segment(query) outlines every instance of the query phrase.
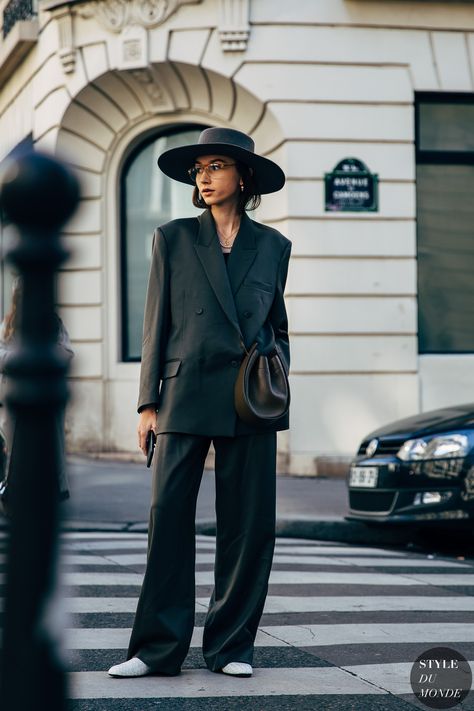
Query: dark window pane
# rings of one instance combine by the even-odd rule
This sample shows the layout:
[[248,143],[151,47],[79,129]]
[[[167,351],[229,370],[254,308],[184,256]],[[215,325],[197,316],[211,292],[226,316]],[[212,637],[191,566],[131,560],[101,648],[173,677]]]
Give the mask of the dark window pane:
[[196,142],[202,128],[197,128],[160,136],[133,155],[132,159],[125,167],[122,182],[123,195],[122,200],[123,210],[122,221],[122,266],[123,360],[139,360],[141,352],[143,316],[146,288],[151,257],[151,245],[153,232],[156,227],[172,219],[196,215],[200,213],[192,204],[192,186],[179,183],[168,178],[157,168],[157,158],[164,151],[176,146]]
[[430,151],[459,151],[463,152],[474,151],[474,103],[421,103],[419,105],[419,149]]
[[467,165],[417,165],[418,232],[418,282],[419,304],[419,349],[421,353],[438,352],[474,352],[474,202],[472,198],[472,187],[474,183],[474,166]]

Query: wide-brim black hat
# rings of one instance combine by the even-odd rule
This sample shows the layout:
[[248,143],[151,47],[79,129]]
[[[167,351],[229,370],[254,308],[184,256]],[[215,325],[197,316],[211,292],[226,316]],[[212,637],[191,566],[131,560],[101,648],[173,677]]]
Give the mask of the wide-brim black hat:
[[258,194],[265,194],[275,192],[281,189],[285,182],[285,176],[281,168],[271,160],[255,153],[254,141],[245,133],[229,128],[211,127],[202,131],[196,144],[173,148],[163,153],[158,160],[158,166],[169,177],[183,183],[195,185],[188,173],[189,168],[193,167],[195,161],[199,156],[212,154],[229,156],[249,166],[253,171],[253,176]]

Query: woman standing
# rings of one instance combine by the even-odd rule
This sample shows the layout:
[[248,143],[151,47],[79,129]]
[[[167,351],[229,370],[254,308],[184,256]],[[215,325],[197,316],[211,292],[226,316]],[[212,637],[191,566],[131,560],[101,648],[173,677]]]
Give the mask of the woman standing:
[[236,130],[210,127],[201,133],[198,144],[171,149],[160,156],[157,164],[168,177],[194,185],[193,204],[206,210],[197,218],[176,219],[156,229],[145,311],[139,402],[138,444],[145,453],[148,431],[158,433],[154,464],[147,567],[130,642],[127,662],[113,666],[108,674],[119,677],[153,674],[178,675],[190,645],[194,624],[195,598],[195,519],[196,501],[205,461],[211,442],[215,450],[216,502],[217,529],[216,534],[215,585],[204,627],[203,653],[208,669],[238,676],[251,676],[254,642],[266,597],[275,539],[276,431],[289,428],[287,415],[269,425],[250,426],[239,419],[234,407],[234,386],[242,359],[264,325],[272,325],[277,349],[288,369],[289,363],[288,327],[283,295],[292,243],[277,231],[251,220],[244,211],[258,206],[261,194],[280,190],[286,178],[277,164],[255,153],[252,138]]

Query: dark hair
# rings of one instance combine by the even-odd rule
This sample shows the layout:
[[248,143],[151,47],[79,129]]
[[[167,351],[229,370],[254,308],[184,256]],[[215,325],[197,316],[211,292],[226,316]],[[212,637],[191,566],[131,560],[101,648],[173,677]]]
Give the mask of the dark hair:
[[21,281],[17,278],[13,283],[11,304],[9,312],[5,315],[4,322],[4,331],[3,335],[5,342],[9,342],[13,340],[15,334],[18,329],[20,305],[20,301],[22,296],[22,288]]
[[[243,214],[246,210],[251,211],[257,209],[261,202],[261,196],[258,190],[257,181],[251,168],[243,162],[236,161],[236,168],[242,180],[244,188],[239,195],[237,208],[239,213]],[[204,209],[208,207],[201,195],[197,186],[195,186],[192,198],[193,205],[198,208]]]

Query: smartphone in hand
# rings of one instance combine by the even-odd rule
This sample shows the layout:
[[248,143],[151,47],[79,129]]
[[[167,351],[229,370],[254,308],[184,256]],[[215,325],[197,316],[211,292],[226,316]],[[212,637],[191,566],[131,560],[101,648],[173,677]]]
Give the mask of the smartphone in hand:
[[149,430],[146,441],[147,455],[147,460],[146,464],[147,468],[150,468],[154,452],[156,441],[156,435],[153,430]]

